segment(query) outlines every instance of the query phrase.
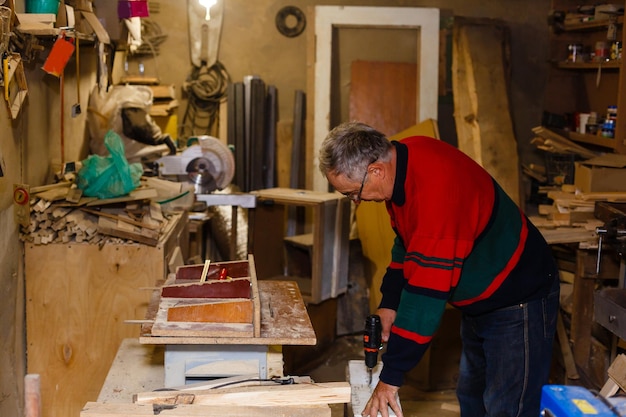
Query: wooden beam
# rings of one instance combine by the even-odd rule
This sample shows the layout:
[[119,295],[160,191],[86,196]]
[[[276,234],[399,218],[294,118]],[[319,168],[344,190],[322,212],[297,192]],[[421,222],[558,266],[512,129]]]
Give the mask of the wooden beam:
[[251,283],[249,279],[245,278],[237,278],[239,279],[221,280],[213,280],[205,282],[194,282],[182,284],[164,285],[161,292],[162,297],[183,298],[251,298]]
[[168,309],[167,318],[169,322],[192,322],[229,323],[252,323],[253,319],[253,305],[251,300],[241,299],[235,299],[229,300],[221,299],[209,302],[198,303],[199,299],[190,299],[192,304],[185,305],[183,300]]
[[453,66],[452,70],[454,97],[454,111],[458,140],[458,148],[486,169],[498,182],[509,196],[518,204],[524,201],[520,193],[519,165],[516,140],[509,105],[509,63],[507,54],[510,48],[508,27],[502,22],[486,19],[471,19],[455,18],[453,33]]
[[327,383],[302,384],[246,387],[222,389],[190,391],[160,391],[139,393],[135,395],[134,401],[138,404],[177,404],[177,398],[193,396],[193,405],[234,406],[286,406],[319,405],[337,403],[350,403],[351,388],[348,382],[332,382]]
[[192,417],[220,417],[224,416],[235,417],[246,417],[250,416],[261,417],[331,417],[331,408],[327,405],[271,406],[223,406],[201,405],[178,405],[159,407],[155,407],[151,404],[121,404],[88,402],[80,413],[80,417],[121,417],[144,416],[153,416],[157,414],[161,416]]

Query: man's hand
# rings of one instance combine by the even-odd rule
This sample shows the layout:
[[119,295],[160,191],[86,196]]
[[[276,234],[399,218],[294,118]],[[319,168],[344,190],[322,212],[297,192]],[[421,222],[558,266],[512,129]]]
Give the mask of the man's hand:
[[383,308],[379,308],[376,313],[381,317],[382,333],[382,341],[387,342],[389,338],[391,327],[395,319],[396,315],[396,311],[391,309]]
[[377,417],[379,412],[384,417],[389,417],[388,406],[391,408],[397,417],[403,417],[402,411],[398,402],[397,401],[397,394],[400,387],[389,385],[379,381],[374,390],[370,398],[361,414],[362,417]]

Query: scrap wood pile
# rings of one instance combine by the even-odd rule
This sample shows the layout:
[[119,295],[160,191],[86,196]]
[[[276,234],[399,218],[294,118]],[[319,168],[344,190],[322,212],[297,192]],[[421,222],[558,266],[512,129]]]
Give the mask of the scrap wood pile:
[[20,237],[22,241],[37,244],[64,243],[86,243],[95,244],[135,242],[156,246],[173,213],[164,212],[155,200],[158,194],[155,189],[142,180],[142,185],[127,195],[118,198],[104,199],[76,196],[76,189],[71,182],[66,181],[39,187],[31,187],[28,191],[28,205],[30,214],[27,221],[21,222]]
[[539,191],[545,194],[554,203],[550,204],[539,204],[538,209],[538,214],[530,217],[532,223],[539,228],[549,244],[556,243],[597,242],[596,227],[602,226],[602,222],[594,218],[594,209],[595,201],[607,199],[607,195],[599,193],[577,193],[574,186],[566,184],[560,187],[545,187]]
[[[564,159],[566,163],[570,163],[572,169],[574,160],[584,160],[596,157],[599,154],[590,150],[542,126],[531,129],[535,136],[530,142],[538,149],[545,152],[547,156],[546,161],[559,157]],[[566,180],[565,173],[553,172],[551,168],[545,165],[530,163],[532,164],[522,164],[522,170],[524,174],[543,184],[552,183],[561,184]]]
[[531,129],[536,136],[531,142],[539,149],[546,152],[550,157],[546,161],[551,161],[552,155],[571,156],[568,161],[570,170],[563,168],[561,173],[551,171],[550,167],[533,164],[522,166],[523,172],[530,177],[545,185],[539,187],[538,193],[546,196],[550,204],[538,204],[538,215],[529,218],[541,231],[548,243],[571,243],[580,242],[583,247],[592,247],[597,244],[596,228],[604,224],[594,216],[595,201],[626,202],[626,192],[615,191],[599,192],[583,192],[573,184],[574,174],[574,161],[582,161],[586,163],[600,158],[615,159],[608,157],[621,155],[604,154],[589,149],[576,143],[561,135],[544,127],[541,126]]

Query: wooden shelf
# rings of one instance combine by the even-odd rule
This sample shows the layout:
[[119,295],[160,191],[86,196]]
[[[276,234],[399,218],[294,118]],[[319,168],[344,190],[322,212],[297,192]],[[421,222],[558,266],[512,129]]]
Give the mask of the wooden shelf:
[[597,70],[598,68],[607,69],[620,69],[621,65],[621,60],[611,60],[613,61],[595,62],[574,62],[562,61],[557,63],[557,67],[561,69],[582,70]]
[[[569,62],[565,60],[563,54],[570,51],[565,49],[568,45],[579,44],[583,46],[585,54],[593,51],[598,42],[612,43],[607,40],[610,30],[616,41],[626,43],[626,34],[623,14],[612,13],[610,18],[594,20],[593,16],[579,16],[589,21],[567,20],[554,26],[550,38],[552,63],[545,95],[544,109],[548,114],[563,115],[573,115],[579,112],[595,112],[602,120],[609,106],[617,106],[618,114],[615,126],[614,138],[576,133],[568,133],[569,140],[620,153],[626,153],[626,72],[623,67],[624,63],[622,58],[607,61]],[[591,0],[576,1],[572,0],[551,0],[551,9],[571,13],[583,6],[591,7],[597,4]]]
[[[562,30],[567,32],[572,31],[589,31],[593,30],[606,29],[610,23],[610,18],[605,20],[593,20],[572,24],[566,24],[562,26]],[[619,16],[616,20],[616,24],[621,25],[623,24],[623,16]]]
[[582,134],[574,132],[569,132],[569,138],[574,141],[599,146],[606,147],[614,150],[617,146],[617,142],[615,138],[610,138],[594,135]]

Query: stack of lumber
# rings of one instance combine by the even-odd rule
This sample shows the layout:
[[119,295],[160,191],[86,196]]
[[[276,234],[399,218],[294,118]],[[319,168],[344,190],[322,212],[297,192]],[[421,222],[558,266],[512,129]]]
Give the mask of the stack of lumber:
[[159,204],[154,201],[157,196],[157,191],[149,186],[143,185],[125,196],[108,199],[100,199],[81,196],[69,181],[30,189],[29,202],[29,218],[21,223],[20,236],[22,241],[36,244],[65,243],[88,243],[93,244],[137,242],[155,247],[169,220],[169,213],[163,213]]
[[597,244],[596,228],[602,226],[603,222],[597,219],[594,215],[595,201],[626,202],[626,192],[602,192],[582,193],[572,185],[566,184],[560,187],[547,187],[542,190],[554,202],[550,205],[538,205],[538,215],[530,217],[531,222],[540,229],[549,244],[558,243],[572,243],[579,242],[586,246]]
[[599,155],[599,154],[590,150],[583,146],[579,145],[565,137],[554,132],[542,126],[539,126],[532,129],[532,131],[536,136],[531,141],[537,148],[547,152],[565,154],[575,154],[579,156],[583,159],[590,159]]

